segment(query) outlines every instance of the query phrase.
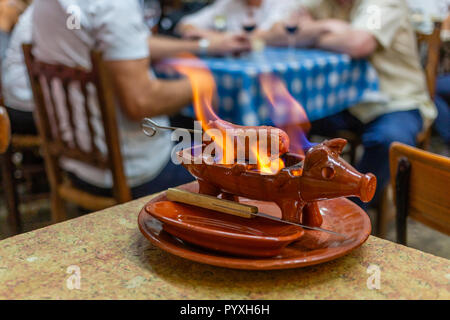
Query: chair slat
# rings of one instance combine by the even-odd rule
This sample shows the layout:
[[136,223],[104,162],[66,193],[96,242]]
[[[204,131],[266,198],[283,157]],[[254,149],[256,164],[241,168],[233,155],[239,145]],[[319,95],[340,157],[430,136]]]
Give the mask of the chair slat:
[[[69,124],[71,128],[72,136],[74,145],[76,149],[81,150],[81,148],[78,141],[77,134],[77,127],[75,121],[75,112],[74,108],[70,99],[69,85],[70,83],[69,79],[64,79],[62,83],[63,91],[64,89],[65,102],[67,109],[67,113],[69,120]],[[89,123],[89,118],[88,121]]]
[[87,120],[88,129],[90,134],[90,146],[93,153],[98,156],[100,155],[100,152],[96,143],[95,142],[96,134],[93,127],[91,120],[92,119],[92,115],[89,104],[89,94],[87,88],[87,84],[85,83],[80,83],[80,85],[84,98],[84,108]]

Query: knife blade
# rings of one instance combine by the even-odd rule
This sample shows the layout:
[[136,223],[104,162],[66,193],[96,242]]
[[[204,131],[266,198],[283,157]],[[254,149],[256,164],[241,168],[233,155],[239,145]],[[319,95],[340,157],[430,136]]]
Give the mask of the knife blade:
[[169,188],[166,193],[167,198],[171,201],[179,202],[200,207],[202,208],[215,210],[221,212],[246,218],[259,217],[282,223],[301,227],[305,229],[319,231],[335,235],[341,237],[347,238],[347,236],[337,232],[322,228],[309,226],[285,220],[260,212],[256,206],[247,205],[227,200],[219,199],[215,197],[173,188]]

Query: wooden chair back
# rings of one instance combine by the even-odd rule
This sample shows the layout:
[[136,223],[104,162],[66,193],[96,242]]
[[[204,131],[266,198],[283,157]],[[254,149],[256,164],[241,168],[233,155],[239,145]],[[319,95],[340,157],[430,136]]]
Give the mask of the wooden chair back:
[[[442,22],[435,22],[433,32],[430,34],[425,34],[417,31],[416,34],[419,49],[424,47],[426,51],[425,60],[423,64],[427,86],[430,98],[434,100],[436,89],[436,81],[440,58],[441,38],[440,34],[441,34]],[[431,133],[431,123],[425,123],[426,128],[416,137],[417,145],[423,149],[428,149],[430,143]]]
[[424,62],[424,67],[427,85],[431,99],[434,99],[436,88],[436,80],[440,57],[441,39],[441,32],[442,22],[435,22],[433,32],[430,34],[425,34],[418,31],[416,33],[419,48],[425,47],[426,51],[426,58]]
[[396,204],[397,216],[397,240],[399,243],[406,244],[406,218],[410,217],[430,227],[446,234],[450,234],[450,198],[448,194],[450,179],[450,159],[446,157],[438,155],[396,142],[391,145],[390,152],[390,165],[391,181],[394,191],[394,200]]
[[[104,66],[101,52],[91,51],[92,70],[88,71],[84,69],[46,63],[36,60],[32,52],[32,46],[28,44],[23,44],[23,51],[33,93],[38,122],[38,127],[42,142],[47,171],[52,189],[52,212],[56,221],[64,220],[63,200],[75,203],[89,210],[99,210],[113,205],[131,200],[131,193],[125,176],[122,157],[120,148],[113,93]],[[71,159],[102,169],[107,169],[111,171],[113,179],[113,198],[98,197],[72,187],[64,181],[60,162],[60,158]],[[73,85],[78,85],[84,101],[82,107],[87,128],[89,132],[89,150],[84,149],[80,144],[77,138],[77,120],[75,116],[75,107],[69,95],[69,88]],[[106,153],[100,151],[96,143],[96,139],[98,134],[95,130],[93,111],[89,103],[89,86],[94,86],[106,145]],[[66,117],[63,123],[57,106],[58,98],[52,88],[57,80],[64,92],[64,106]],[[63,137],[63,124],[68,127],[72,138]]]

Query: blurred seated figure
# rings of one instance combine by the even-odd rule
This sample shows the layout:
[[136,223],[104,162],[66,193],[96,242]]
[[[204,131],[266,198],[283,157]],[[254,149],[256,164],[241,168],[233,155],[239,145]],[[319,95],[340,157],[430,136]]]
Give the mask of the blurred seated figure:
[[254,34],[258,34],[258,32],[270,29],[276,23],[285,19],[289,16],[290,9],[295,7],[297,1],[293,0],[216,0],[214,3],[193,14],[184,17],[178,24],[176,31],[185,37],[203,37],[209,34],[224,31],[235,33],[240,33],[246,25],[255,28]]
[[[101,51],[115,88],[120,140],[125,172],[134,198],[139,197],[190,181],[192,177],[179,166],[174,165],[170,160],[172,145],[169,132],[156,134],[151,140],[141,132],[140,121],[143,117],[152,117],[157,122],[163,125],[168,125],[168,115],[175,113],[192,101],[192,92],[189,79],[171,80],[160,80],[153,77],[150,68],[151,61],[156,60],[183,52],[225,54],[250,50],[248,41],[242,38],[224,35],[220,38],[216,37],[203,46],[198,41],[151,37],[148,29],[144,23],[138,1],[111,0],[107,1],[77,0],[34,0],[33,5],[20,20],[18,28],[14,33],[10,51],[20,52],[20,44],[24,41],[32,40],[34,57],[40,61],[90,69],[90,51],[95,49]],[[88,166],[76,161],[67,160],[62,164],[75,186],[97,195],[111,196],[112,183],[111,172]],[[7,69],[5,91],[11,102],[17,97],[29,103],[32,109],[31,94],[29,90],[26,69],[23,62],[23,54],[19,53],[14,59],[10,57],[5,63]],[[75,110],[83,110],[77,97],[81,95],[74,86],[70,90]],[[77,135],[89,134],[83,124],[83,115],[78,115]],[[100,128],[98,139],[103,139]],[[98,141],[100,150],[104,142]],[[52,90],[62,90],[57,85]],[[75,5],[78,9],[76,13],[72,10]],[[92,107],[97,107],[93,98]],[[71,136],[69,131],[62,134]]]
[[[321,0],[317,1],[303,0],[303,14],[299,21],[300,32],[296,35],[297,46],[305,46],[345,53],[355,58],[367,58],[376,70],[379,78],[381,98],[378,102],[363,102],[335,115],[313,123],[313,132],[332,135],[339,130],[351,130],[360,135],[364,148],[364,155],[356,167],[360,172],[372,172],[377,176],[378,186],[374,204],[379,199],[380,193],[389,182],[389,165],[388,160],[389,146],[394,140],[410,145],[415,145],[417,136],[424,128],[424,122],[430,123],[436,116],[436,109],[427,91],[424,73],[420,64],[415,34],[408,17],[408,9],[404,1],[392,0]],[[287,41],[284,30],[279,26],[275,26],[264,36],[268,42],[277,45],[286,45]]]
[[444,42],[444,56],[441,61],[444,71],[442,75],[438,76],[436,83],[436,88],[435,103],[438,110],[438,115],[434,124],[434,127],[447,145],[447,147],[450,147],[450,66],[448,62],[450,59],[449,53],[445,54],[446,51],[450,51],[450,0],[449,3],[449,9],[447,12],[447,16],[442,25],[441,37]]
[[447,145],[447,147],[450,147],[450,73],[448,73],[438,77],[436,84],[436,93],[434,101],[436,105],[438,111],[438,115],[434,124],[434,127],[439,134]]
[[29,83],[28,77],[23,59],[22,44],[31,42],[32,27],[31,22],[33,9],[31,4],[20,17],[12,33],[9,45],[2,63],[2,91],[4,100],[12,125],[12,133],[21,134],[27,134],[36,135],[37,131],[32,112],[34,108],[33,98]]

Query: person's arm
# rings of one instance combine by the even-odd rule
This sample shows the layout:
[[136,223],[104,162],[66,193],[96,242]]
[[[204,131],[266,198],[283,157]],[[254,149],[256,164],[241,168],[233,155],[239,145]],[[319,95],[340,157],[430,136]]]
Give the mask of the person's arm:
[[[315,21],[311,21],[311,23],[305,23],[299,26],[299,30],[295,37],[295,45],[298,47],[307,47],[314,46],[320,37],[329,31],[323,26]],[[263,39],[268,45],[275,46],[288,46],[289,39],[283,23],[277,23],[269,31],[263,32],[255,33],[255,37],[259,37]]]
[[327,32],[319,36],[315,43],[315,47],[323,49],[347,54],[354,58],[363,58],[371,55],[378,47],[378,43],[375,37],[369,32],[365,30],[360,30],[354,29],[351,25],[346,22],[337,20],[324,20],[316,22],[316,23],[321,25]]
[[20,15],[25,9],[26,5],[20,1],[16,0],[0,0],[0,31],[7,32],[7,33],[12,30]]
[[200,28],[190,24],[182,24],[177,27],[176,32],[180,35],[185,39],[198,39],[206,37],[210,37],[218,34],[220,33],[216,31],[203,28]]
[[200,48],[198,41],[192,40],[182,40],[174,38],[163,36],[156,35],[148,38],[148,43],[150,48],[151,56],[151,61],[157,61],[163,58],[170,57],[182,52],[187,52],[195,54],[199,53]]
[[[312,20],[303,21],[299,26],[300,31],[296,34],[295,43],[297,47],[315,47],[323,49],[342,53],[346,53],[355,58],[360,58],[368,56],[376,50],[378,43],[374,36],[367,31],[354,29],[351,25],[343,21],[329,19],[325,20]],[[284,46],[288,46],[288,38],[283,24],[279,23],[273,27],[271,31],[262,36],[269,45]]]
[[[305,8],[301,7],[292,13],[288,20],[292,22],[297,21],[299,31],[295,34],[295,45],[298,47],[309,47],[314,45],[321,35],[328,32],[326,28],[317,22]],[[270,30],[266,31],[261,31],[255,32],[255,37],[260,37],[265,40],[267,44],[274,46],[287,46],[289,41],[287,33],[285,29],[285,22],[279,22],[274,24]]]
[[192,91],[190,83],[188,79],[174,80],[160,80],[150,78],[149,71],[149,58],[144,58],[146,59],[107,61],[105,63],[108,71],[118,97],[123,111],[130,119],[139,121],[144,117],[151,117],[161,115],[169,115],[175,113],[187,105],[192,101]]
[[[155,36],[148,39],[152,61],[155,61],[182,53],[187,53],[185,52],[196,54],[202,53],[199,44],[199,40],[183,40],[160,36]],[[209,40],[209,45],[207,49],[208,54],[216,55],[237,54],[248,51],[252,48],[250,42],[246,37],[236,35],[224,34],[218,34],[208,38],[205,38]]]

